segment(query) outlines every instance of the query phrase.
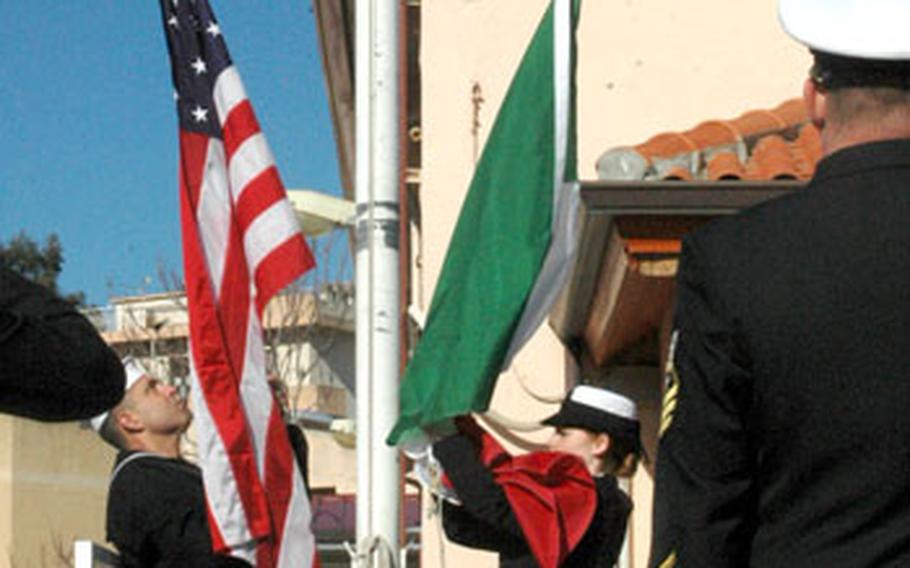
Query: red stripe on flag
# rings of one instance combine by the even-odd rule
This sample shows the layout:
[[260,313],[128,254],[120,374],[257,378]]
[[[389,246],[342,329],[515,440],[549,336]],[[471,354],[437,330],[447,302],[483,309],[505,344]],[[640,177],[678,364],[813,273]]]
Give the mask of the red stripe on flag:
[[249,137],[260,132],[260,128],[251,104],[249,100],[245,100],[236,105],[229,113],[222,129],[226,155],[228,155],[228,162],[238,147]]
[[286,195],[276,167],[272,166],[261,173],[248,183],[236,204],[235,212],[240,231],[245,233],[247,229],[260,213],[266,210],[277,202],[285,199]]
[[265,492],[259,479],[253,447],[246,425],[238,390],[239,379],[227,357],[228,348],[208,269],[203,251],[193,205],[198,202],[199,189],[206,163],[208,144],[221,143],[201,135],[180,131],[181,163],[181,222],[183,233],[184,268],[190,325],[192,355],[195,369],[216,428],[227,453],[246,516],[250,533],[256,538],[268,535],[271,529]]
[[207,158],[209,137],[199,134],[185,132],[181,131],[179,135],[180,156],[179,181],[181,195],[187,198],[192,211],[197,208],[204,172],[204,166]]
[[[229,241],[226,248],[225,259],[218,300],[227,355],[230,360],[238,388],[243,376],[246,353],[246,348],[250,322],[250,279],[243,246],[243,238],[236,221],[232,219],[228,235]],[[242,404],[239,398],[236,402]]]
[[218,525],[215,515],[214,515],[208,502],[206,504],[206,517],[207,519],[211,537],[213,550],[218,551],[223,551],[227,554],[230,550],[230,547],[226,543]]
[[278,291],[315,265],[312,253],[302,234],[298,232],[279,246],[275,247],[255,268],[254,278],[257,292],[256,301],[257,313],[261,316],[267,302]]
[[266,444],[266,459],[265,484],[269,488],[268,497],[272,514],[272,519],[276,533],[275,545],[273,551],[275,558],[279,558],[287,512],[292,495],[294,466],[294,455],[281,414],[277,407],[273,405],[269,423]]

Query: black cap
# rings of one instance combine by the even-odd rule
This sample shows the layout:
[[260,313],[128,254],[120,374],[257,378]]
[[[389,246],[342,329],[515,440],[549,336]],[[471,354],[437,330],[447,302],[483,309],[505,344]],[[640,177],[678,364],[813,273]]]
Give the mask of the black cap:
[[823,90],[831,90],[854,87],[869,88],[879,87],[910,90],[910,61],[904,60],[878,59],[862,58],[840,55],[818,50],[812,50],[815,60],[810,75],[814,82]]
[[541,422],[546,425],[557,427],[579,428],[598,433],[606,433],[615,437],[629,437],[638,445],[640,428],[636,405],[631,399],[609,390],[588,385],[581,385],[572,389],[563,402],[558,412]]

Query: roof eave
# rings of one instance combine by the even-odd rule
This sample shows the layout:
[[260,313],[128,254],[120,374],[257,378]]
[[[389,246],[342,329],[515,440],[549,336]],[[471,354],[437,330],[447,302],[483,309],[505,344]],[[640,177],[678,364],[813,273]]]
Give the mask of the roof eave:
[[[612,281],[623,287],[614,291],[610,306],[623,306],[624,294],[638,296],[638,302],[649,296],[660,296],[662,302],[667,303],[667,287],[676,288],[673,281],[661,283],[646,279],[628,279],[620,275],[601,274],[606,270],[617,271],[628,265],[627,239],[636,238],[679,241],[684,234],[714,218],[735,214],[747,208],[784,195],[804,186],[805,182],[791,181],[635,182],[590,181],[581,183],[581,206],[577,256],[570,279],[550,315],[550,325],[577,360],[590,359],[598,368],[610,364],[610,358],[618,350],[602,345],[593,345],[592,325],[604,330],[618,326],[635,327],[630,336],[639,336],[643,329],[654,327],[655,312],[670,306],[649,306],[651,314],[626,315],[626,320],[617,323],[613,314],[592,313],[604,309],[604,300],[595,308],[595,298],[606,293],[602,288],[604,282]],[[629,322],[628,317],[650,320]],[[613,335],[624,330],[608,329]]]

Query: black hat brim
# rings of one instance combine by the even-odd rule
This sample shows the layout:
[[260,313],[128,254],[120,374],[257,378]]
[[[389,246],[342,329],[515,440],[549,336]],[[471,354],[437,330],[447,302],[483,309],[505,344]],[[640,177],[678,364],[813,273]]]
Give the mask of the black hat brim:
[[605,433],[615,436],[631,436],[638,437],[640,429],[638,421],[611,414],[567,399],[558,412],[542,421],[542,424],[555,427],[570,428],[579,428],[598,433]]

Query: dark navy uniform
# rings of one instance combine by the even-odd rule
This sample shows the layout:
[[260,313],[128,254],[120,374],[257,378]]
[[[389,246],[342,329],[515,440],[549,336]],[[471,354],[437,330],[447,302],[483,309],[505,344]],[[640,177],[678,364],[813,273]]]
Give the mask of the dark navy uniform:
[[0,268],[0,412],[49,421],[87,419],[118,404],[124,392],[124,370],[116,354],[106,345],[90,322],[73,307],[44,288],[25,279],[8,269]]
[[305,434],[303,428],[296,424],[288,423],[286,429],[293,453],[297,464],[300,470],[308,495],[310,490],[308,463],[309,445]]
[[201,471],[197,466],[183,460],[135,452],[120,451],[117,458],[107,502],[107,538],[117,546],[123,567],[241,567],[249,564],[238,559],[213,554],[207,518]]
[[893,140],[845,148],[821,160],[809,187],[735,217],[709,224],[685,239],[678,279],[678,309],[657,461],[652,566],[699,567],[857,567],[910,566],[910,231],[910,140]]
[[[496,484],[489,470],[479,461],[473,442],[464,435],[453,435],[434,444],[433,450],[462,500],[462,507],[444,503],[443,522],[447,537],[458,544],[499,553],[502,568],[534,568],[538,565],[530,550],[520,525],[502,488]],[[567,568],[609,568],[615,565],[621,551],[628,517],[632,509],[632,502],[618,487],[614,476],[595,477],[598,503],[593,518],[583,537],[560,566]]]

